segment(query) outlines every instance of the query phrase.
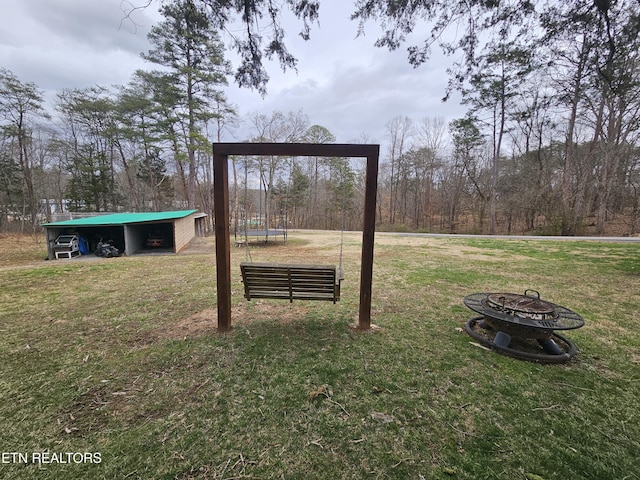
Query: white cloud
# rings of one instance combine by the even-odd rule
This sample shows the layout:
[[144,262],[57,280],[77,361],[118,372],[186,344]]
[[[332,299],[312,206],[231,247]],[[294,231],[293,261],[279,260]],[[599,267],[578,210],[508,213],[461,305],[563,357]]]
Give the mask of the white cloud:
[[121,49],[129,52],[133,55],[137,55],[148,46],[146,35],[153,22],[152,16],[153,8],[132,12],[128,17],[125,3],[118,0],[82,1],[74,0],[22,0],[27,15],[40,24],[42,29],[61,41],[63,45],[87,46],[97,52],[101,52]]
[[[236,104],[242,116],[251,112],[294,111],[303,110],[311,122],[327,127],[340,142],[354,141],[366,134],[372,142],[384,142],[386,123],[397,115],[408,116],[416,121],[428,116],[441,116],[448,120],[463,115],[464,109],[455,102],[441,104],[447,80],[445,71],[448,60],[435,52],[432,60],[416,70],[410,66],[404,49],[390,52],[372,46],[378,31],[376,25],[367,26],[368,35],[356,38],[357,24],[349,20],[352,2],[331,2],[327,0],[321,3],[320,24],[313,27],[310,41],[304,41],[297,35],[301,23],[288,14],[284,21],[289,49],[299,60],[297,71],[282,72],[276,60],[267,64],[271,79],[265,99],[255,92],[232,85],[228,88],[229,100]],[[64,88],[82,88],[98,84],[106,86],[127,83],[137,68],[151,68],[139,55],[150,48],[146,35],[153,21],[162,19],[157,12],[158,2],[144,10],[135,11],[129,20],[123,10],[128,4],[120,0],[3,0],[3,21],[0,25],[0,65],[13,71],[21,80],[32,82],[45,90],[49,99]],[[248,137],[246,128],[235,133],[237,141]]]

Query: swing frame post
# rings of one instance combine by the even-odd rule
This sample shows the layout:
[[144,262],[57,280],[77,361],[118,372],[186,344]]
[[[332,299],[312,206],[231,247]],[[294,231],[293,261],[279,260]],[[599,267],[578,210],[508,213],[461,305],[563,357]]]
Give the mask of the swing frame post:
[[231,277],[230,244],[229,205],[228,170],[228,155],[217,153],[214,148],[213,158],[214,162],[214,212],[216,260],[218,327],[219,332],[229,331],[231,327]]
[[305,156],[367,158],[365,184],[365,195],[362,249],[361,258],[360,298],[358,324],[358,330],[368,330],[371,326],[371,311],[376,202],[379,155],[379,145],[343,144],[258,143],[213,143],[214,200],[217,292],[218,329],[222,333],[231,329],[231,280],[228,171],[228,155],[265,156]]
[[376,206],[379,146],[374,151],[370,152],[367,156],[366,170],[365,175],[365,187],[363,233],[361,257],[361,268],[360,291],[359,314],[358,329],[363,330],[369,330],[371,326],[372,279],[373,269]]

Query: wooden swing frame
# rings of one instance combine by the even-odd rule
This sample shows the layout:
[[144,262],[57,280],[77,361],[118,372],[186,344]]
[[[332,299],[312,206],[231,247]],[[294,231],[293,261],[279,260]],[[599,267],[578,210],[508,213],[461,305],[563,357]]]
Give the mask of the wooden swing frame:
[[379,153],[379,145],[337,144],[256,143],[213,143],[214,186],[214,203],[216,256],[218,330],[222,332],[231,330],[231,279],[228,172],[228,156],[233,155],[260,156],[296,156],[366,158],[365,195],[362,250],[361,257],[360,300],[359,308],[358,329],[367,331],[371,326],[371,301],[376,202]]

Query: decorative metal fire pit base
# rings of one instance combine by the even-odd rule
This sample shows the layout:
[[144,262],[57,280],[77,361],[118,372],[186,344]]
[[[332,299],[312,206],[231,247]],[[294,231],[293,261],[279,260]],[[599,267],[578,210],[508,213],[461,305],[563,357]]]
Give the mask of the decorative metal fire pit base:
[[466,332],[480,344],[496,351],[512,357],[539,363],[565,363],[578,353],[576,345],[564,336],[554,332],[550,339],[538,339],[536,343],[531,339],[517,337],[513,338],[501,331],[494,330],[483,322],[483,316],[478,316],[468,320],[465,326]]
[[469,319],[465,326],[467,333],[482,345],[516,358],[542,363],[565,363],[577,353],[577,347],[568,339],[554,330],[567,330],[579,328],[584,325],[584,321],[580,315],[564,307],[540,299],[540,294],[533,290],[526,290],[524,295],[509,293],[475,293],[465,297],[464,302],[467,307],[483,315]]

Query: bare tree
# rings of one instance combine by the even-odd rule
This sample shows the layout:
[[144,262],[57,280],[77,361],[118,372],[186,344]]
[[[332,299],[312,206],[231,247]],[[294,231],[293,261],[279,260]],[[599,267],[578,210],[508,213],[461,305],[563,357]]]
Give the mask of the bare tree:
[[[301,111],[284,113],[277,111],[269,115],[255,113],[249,118],[253,128],[252,140],[259,142],[276,142],[293,143],[301,140],[308,129],[308,117]],[[267,229],[267,239],[268,234],[271,210],[271,191],[275,184],[277,175],[282,171],[287,171],[287,162],[275,157],[258,156],[251,164],[257,169],[263,194],[265,217],[265,225]]]
[[31,226],[35,228],[38,223],[39,199],[34,183],[34,172],[35,168],[32,150],[33,130],[39,118],[48,118],[43,106],[44,101],[42,93],[35,84],[22,82],[11,72],[5,69],[0,69],[0,120],[4,121],[1,127],[5,136],[15,141],[15,146],[12,150],[12,156],[16,159],[15,163],[20,171],[25,192],[23,205],[25,213],[29,217]]
[[401,185],[406,178],[405,174],[406,170],[403,160],[405,153],[411,147],[411,143],[414,132],[413,120],[405,116],[398,116],[386,123],[387,135],[389,142],[388,161],[390,173],[389,178],[389,224],[393,225],[396,221],[396,216],[406,197],[401,194]]
[[442,159],[446,156],[447,142],[447,130],[444,118],[440,117],[424,117],[417,128],[418,130],[417,136],[419,144],[423,147],[425,156],[425,170],[426,176],[422,185],[422,209],[424,217],[424,224],[427,228],[431,228],[434,211],[433,207],[436,170],[442,166]]

